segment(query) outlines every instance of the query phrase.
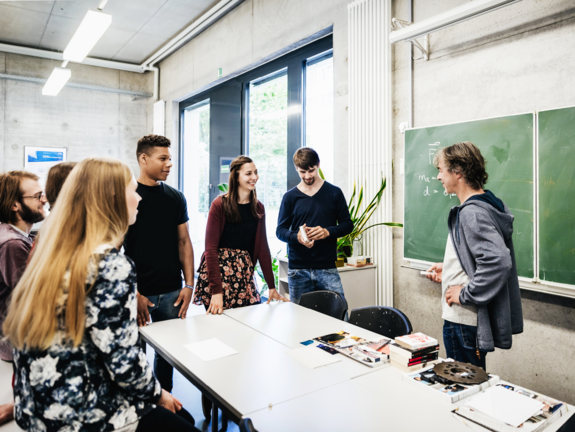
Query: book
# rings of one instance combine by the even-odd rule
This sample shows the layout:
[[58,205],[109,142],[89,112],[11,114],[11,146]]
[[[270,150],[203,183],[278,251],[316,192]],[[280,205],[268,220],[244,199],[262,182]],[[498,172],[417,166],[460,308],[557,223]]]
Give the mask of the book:
[[516,385],[501,381],[484,392],[471,398],[452,412],[454,416],[472,427],[480,426],[479,430],[488,430],[496,432],[539,432],[546,428],[553,422],[567,413],[567,405],[560,401]]
[[365,341],[352,346],[341,348],[335,348],[338,352],[363,364],[372,368],[380,366],[389,362],[389,344],[391,340],[386,338],[382,338],[380,339]]
[[402,380],[408,382],[414,385],[418,388],[424,389],[452,403],[458,402],[463,399],[478,393],[496,384],[500,381],[500,377],[489,373],[489,380],[483,383],[474,385],[468,384],[450,384],[432,383],[421,377],[427,372],[432,372],[434,365],[420,370],[419,372],[403,374]]
[[404,372],[413,372],[421,369],[426,367],[426,366],[434,364],[438,362],[438,360],[434,360],[432,361],[419,363],[415,365],[411,366],[406,366],[402,364],[395,361],[392,356],[392,358],[390,358],[390,365]]
[[435,339],[421,333],[415,333],[397,337],[395,338],[395,342],[399,345],[408,349],[415,350],[432,346],[438,345],[438,341]]
[[415,356],[425,355],[430,353],[439,352],[439,345],[424,348],[416,350],[411,350],[403,347],[394,343],[390,343],[390,351],[391,355],[404,357],[407,359],[413,358]]
[[432,361],[438,359],[438,352],[433,352],[435,353],[428,354],[424,356],[421,356],[410,359],[394,356],[392,353],[391,357],[395,362],[401,364],[405,366],[411,366],[419,363]]

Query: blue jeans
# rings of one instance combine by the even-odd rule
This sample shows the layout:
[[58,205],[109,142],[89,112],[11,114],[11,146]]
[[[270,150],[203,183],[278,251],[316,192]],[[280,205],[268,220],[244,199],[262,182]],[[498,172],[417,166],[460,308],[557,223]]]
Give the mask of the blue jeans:
[[[181,307],[181,302],[176,308],[174,305],[180,294],[180,288],[174,291],[166,294],[148,296],[149,301],[156,306],[149,306],[148,309],[153,322],[158,322],[177,318]],[[173,385],[173,367],[156,352],[154,360],[154,372],[163,389],[171,393]]]
[[341,297],[345,299],[342,283],[337,269],[288,269],[289,294],[291,303],[299,304],[302,295],[309,292],[321,290],[327,290],[337,292]]
[[468,363],[486,369],[486,358],[487,352],[477,350],[477,327],[454,323],[444,320],[443,335],[446,352],[448,357],[460,362]]

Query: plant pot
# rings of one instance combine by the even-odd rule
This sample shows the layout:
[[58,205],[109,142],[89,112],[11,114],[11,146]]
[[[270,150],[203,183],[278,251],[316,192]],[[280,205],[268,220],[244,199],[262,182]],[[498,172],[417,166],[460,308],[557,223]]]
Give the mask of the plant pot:
[[337,258],[336,263],[335,262],[337,268],[338,267],[343,267],[344,265],[344,258]]

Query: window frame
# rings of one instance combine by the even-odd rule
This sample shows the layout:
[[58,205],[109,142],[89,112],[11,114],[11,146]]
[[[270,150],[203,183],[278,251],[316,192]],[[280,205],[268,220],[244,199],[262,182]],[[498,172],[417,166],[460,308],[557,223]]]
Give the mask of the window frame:
[[[183,177],[184,169],[183,162],[184,110],[208,98],[212,104],[212,93],[227,86],[240,84],[241,91],[239,124],[241,129],[241,143],[240,152],[245,155],[249,148],[249,88],[250,82],[265,77],[283,69],[287,68],[288,84],[288,94],[287,161],[287,181],[286,190],[293,188],[299,183],[300,179],[293,166],[291,156],[299,148],[305,146],[305,71],[307,60],[324,55],[333,55],[333,34],[322,38],[236,77],[219,84],[179,103],[180,117],[180,135],[178,153],[179,157],[178,186],[181,190],[183,183]],[[219,121],[210,114],[210,129]],[[214,136],[210,132],[210,149],[217,144],[212,142]]]

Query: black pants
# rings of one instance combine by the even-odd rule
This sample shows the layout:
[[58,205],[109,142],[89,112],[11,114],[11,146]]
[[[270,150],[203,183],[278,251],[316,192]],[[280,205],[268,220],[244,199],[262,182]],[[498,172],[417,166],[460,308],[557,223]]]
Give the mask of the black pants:
[[155,432],[159,431],[180,432],[192,431],[193,432],[201,432],[200,430],[194,427],[195,422],[190,413],[183,408],[175,414],[164,408],[159,406],[140,419],[137,429],[137,432]]

